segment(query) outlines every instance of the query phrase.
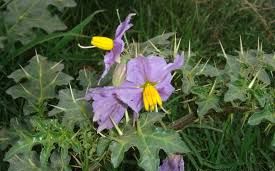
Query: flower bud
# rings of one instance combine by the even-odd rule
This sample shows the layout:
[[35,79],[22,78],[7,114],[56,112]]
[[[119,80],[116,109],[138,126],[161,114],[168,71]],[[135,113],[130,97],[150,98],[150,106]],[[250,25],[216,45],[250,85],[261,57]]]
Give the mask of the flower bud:
[[126,70],[127,68],[125,63],[121,63],[117,64],[113,74],[112,82],[114,86],[120,86],[123,82],[125,79],[126,74]]
[[112,50],[114,46],[114,41],[111,39],[107,37],[95,36],[93,38],[92,36],[91,44],[96,47],[100,49],[107,50]]

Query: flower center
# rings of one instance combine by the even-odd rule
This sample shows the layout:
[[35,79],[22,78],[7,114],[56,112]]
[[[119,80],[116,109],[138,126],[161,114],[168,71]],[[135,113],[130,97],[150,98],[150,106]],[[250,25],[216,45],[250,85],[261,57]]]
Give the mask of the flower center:
[[162,100],[158,92],[154,86],[155,84],[150,82],[146,82],[143,86],[143,98],[144,106],[146,111],[154,111],[157,107],[158,104],[161,108],[162,106]]
[[112,50],[114,46],[114,41],[111,39],[107,37],[98,36],[94,36],[93,38],[92,36],[91,44],[96,47],[100,49],[107,50]]

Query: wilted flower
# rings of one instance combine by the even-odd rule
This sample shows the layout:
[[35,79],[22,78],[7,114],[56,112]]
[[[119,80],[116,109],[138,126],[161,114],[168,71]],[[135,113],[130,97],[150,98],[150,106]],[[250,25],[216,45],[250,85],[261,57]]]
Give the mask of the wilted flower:
[[141,110],[142,106],[144,105],[146,111],[152,111],[156,109],[158,104],[162,109],[162,102],[167,100],[174,90],[174,88],[171,84],[172,76],[170,72],[181,67],[184,61],[182,55],[177,55],[173,63],[167,64],[164,58],[155,56],[150,56],[146,57],[140,56],[133,59],[129,61],[127,65],[127,70],[125,82],[121,85],[122,89],[116,91],[119,99],[130,107],[137,113]]
[[120,63],[120,56],[124,49],[124,42],[122,39],[123,36],[125,32],[133,26],[134,25],[130,23],[131,17],[135,15],[134,13],[130,13],[122,23],[120,23],[116,30],[115,34],[115,38],[113,39],[107,37],[97,36],[92,37],[91,42],[92,46],[85,47],[83,46],[78,45],[83,48],[95,47],[109,51],[105,54],[104,59],[105,69],[102,75],[101,76],[100,80],[107,74],[111,67],[115,62]]
[[120,122],[123,117],[126,110],[126,106],[123,102],[118,99],[116,94],[115,93],[116,88],[110,87],[105,87],[101,88],[98,88],[90,89],[86,95],[85,97],[87,101],[93,99],[93,101],[92,105],[94,114],[93,119],[93,121],[98,123],[99,127],[98,127],[97,131],[100,132],[105,129],[110,129]]
[[172,155],[170,156],[165,159],[160,167],[159,171],[184,171],[184,163],[183,159],[181,155]]

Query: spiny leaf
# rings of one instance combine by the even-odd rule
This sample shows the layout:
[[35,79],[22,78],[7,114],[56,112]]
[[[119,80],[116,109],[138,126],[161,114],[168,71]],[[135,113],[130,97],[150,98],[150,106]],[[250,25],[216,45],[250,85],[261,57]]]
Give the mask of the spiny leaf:
[[191,60],[187,60],[182,69],[182,75],[183,73],[182,82],[182,89],[185,94],[189,94],[194,86],[196,86],[195,77],[198,76],[203,75],[207,77],[218,77],[222,75],[223,73],[224,72],[215,67],[207,63],[205,64],[200,64],[201,60],[197,62],[195,62]]
[[197,101],[196,103],[198,106],[198,107],[197,111],[199,116],[201,117],[207,113],[210,109],[214,109],[216,112],[220,112],[221,110],[220,106],[219,105],[219,100],[217,96],[211,95],[213,96],[209,96],[205,99]]
[[53,152],[50,159],[51,163],[51,168],[53,168],[59,171],[71,171],[71,169],[69,165],[70,159],[71,158],[68,154],[67,152],[68,150],[61,149],[61,151],[59,152],[56,150]]
[[268,100],[269,100],[269,96],[265,90],[266,89],[257,89],[259,88],[255,89],[255,90],[253,89],[251,90],[253,95],[254,95],[258,102],[261,107],[264,107]]
[[133,129],[129,131],[124,135],[117,138],[117,140],[112,142],[109,149],[112,152],[111,157],[111,161],[114,167],[118,167],[122,160],[124,156],[124,152],[128,151],[129,148],[134,146],[139,150],[140,156],[138,163],[140,167],[147,171],[154,171],[158,170],[160,162],[159,159],[159,150],[163,149],[167,153],[174,153],[178,152],[181,153],[185,153],[189,152],[188,146],[184,143],[176,132],[172,130],[167,130],[154,126],[154,122],[162,117],[160,116],[156,116],[151,113],[147,113],[142,116],[140,120],[139,126],[140,130],[138,131]]
[[72,137],[74,136],[73,132],[68,131],[65,127],[60,125],[57,120],[51,120],[53,119],[46,120],[37,118],[31,120],[32,130],[20,129],[16,129],[14,130],[17,134],[19,136],[19,140],[15,142],[6,154],[4,160],[8,161],[15,156],[18,155],[30,152],[35,145],[39,145],[43,146],[40,156],[40,164],[43,168],[47,167],[48,163],[48,158],[50,157],[52,150],[56,148],[56,143],[62,150],[67,150],[70,148],[79,153],[79,148],[77,141]]
[[227,57],[223,56],[226,58],[226,62],[225,71],[227,72],[231,79],[231,81],[235,81],[234,78],[238,77],[238,76],[240,73],[241,66],[239,60],[236,56],[228,55],[225,56]]
[[264,69],[260,69],[257,79],[258,79],[264,83],[264,84],[269,85],[270,85],[271,82],[268,74]]
[[263,62],[270,68],[266,68],[269,69],[271,71],[275,71],[275,54],[264,54],[263,57]]
[[222,74],[222,71],[215,67],[209,64],[199,64],[197,68],[197,69],[196,75],[202,75],[212,77],[216,77]]
[[182,90],[185,94],[189,94],[193,86],[194,87],[196,85],[194,79],[194,77],[190,76],[183,76],[182,81]]
[[3,150],[7,148],[8,146],[8,145],[12,144],[16,141],[17,137],[12,131],[6,128],[1,128],[0,131],[0,150]]
[[8,2],[7,9],[4,14],[4,22],[7,28],[7,37],[12,40],[19,41],[23,44],[28,43],[36,37],[35,31],[34,33],[33,28],[40,28],[47,32],[47,33],[51,33],[55,31],[65,30],[67,28],[58,17],[57,15],[52,15],[48,9],[49,5],[52,5],[56,7],[61,11],[65,7],[72,7],[77,4],[72,0],[34,0],[36,1],[30,0],[12,0],[14,1],[4,0]]
[[256,125],[260,124],[263,120],[267,120],[271,122],[271,123],[275,123],[275,110],[274,106],[271,105],[273,104],[270,104],[266,105],[264,109],[258,112],[256,112],[249,118],[248,123],[248,124],[252,125]]
[[209,93],[209,88],[203,87],[196,87],[192,89],[192,93],[198,95],[199,99],[195,101],[198,106],[197,112],[200,117],[201,117],[207,113],[210,109],[214,109],[216,112],[220,112],[221,110],[220,106],[219,105],[219,100],[218,96],[213,93]]
[[85,90],[88,90],[86,89],[91,88],[97,85],[98,79],[95,72],[87,70],[85,67],[84,69],[83,69],[79,71],[79,75],[77,79],[78,80],[79,80],[81,85],[82,85]]
[[191,68],[195,68],[193,66],[187,63],[186,63],[183,68],[182,71],[183,76],[182,79],[182,89],[185,94],[189,94],[191,92],[192,86],[193,88],[196,84],[194,78],[195,80],[195,76],[196,72]]
[[[7,161],[10,163],[9,171],[43,171],[43,169],[41,167],[40,162],[38,160],[38,156],[36,152],[34,151],[30,151],[27,153],[19,154],[15,155]],[[45,169],[51,169],[46,167]]]
[[103,137],[100,137],[98,141],[96,151],[98,156],[102,156],[103,154],[110,144],[111,140]]
[[238,99],[241,101],[245,101],[247,98],[247,89],[248,85],[245,79],[239,78],[239,79],[231,83],[231,82],[227,84],[228,88],[228,90],[225,94],[224,97],[224,101],[227,102],[231,102]]
[[171,45],[171,41],[169,39],[176,33],[172,32],[169,32],[171,33],[165,33],[152,38],[145,42],[139,43],[134,42],[134,43],[129,44],[129,53],[123,56],[124,57],[128,59],[132,58],[132,56],[134,56],[137,54],[141,54],[148,55],[154,53],[154,54],[158,54],[162,56],[168,56],[173,54],[173,53],[169,47],[171,47],[168,45]]
[[64,116],[62,117],[62,121],[63,125],[71,129],[73,129],[76,124],[78,124],[78,126],[84,126],[84,123],[90,122],[89,117],[90,119],[91,112],[92,114],[91,104],[87,102],[84,98],[85,94],[85,91],[81,91],[73,89],[67,89],[63,90],[59,90],[59,102],[57,106],[51,111],[50,110],[49,115],[54,115],[59,113],[64,112]]
[[55,87],[58,86],[68,84],[73,78],[66,74],[61,72],[64,68],[63,64],[48,61],[44,56],[36,55],[31,59],[29,64],[25,67],[15,71],[7,77],[14,79],[18,84],[8,89],[7,92],[9,94],[15,99],[16,98],[22,97],[28,100],[28,105],[35,109],[37,105],[42,105],[45,100],[53,98],[56,96],[55,91]]

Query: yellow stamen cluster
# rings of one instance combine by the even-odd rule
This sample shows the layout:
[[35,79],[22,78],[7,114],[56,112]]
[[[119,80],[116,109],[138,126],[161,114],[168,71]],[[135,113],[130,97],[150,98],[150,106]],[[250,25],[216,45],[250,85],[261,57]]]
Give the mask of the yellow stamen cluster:
[[95,36],[93,38],[92,36],[91,44],[96,47],[104,50],[112,50],[114,46],[114,41],[111,39],[107,37]]
[[154,84],[149,82],[146,82],[143,86],[143,98],[144,106],[146,111],[154,111],[157,107],[158,104],[161,108],[162,106],[162,100],[158,92],[154,86]]

